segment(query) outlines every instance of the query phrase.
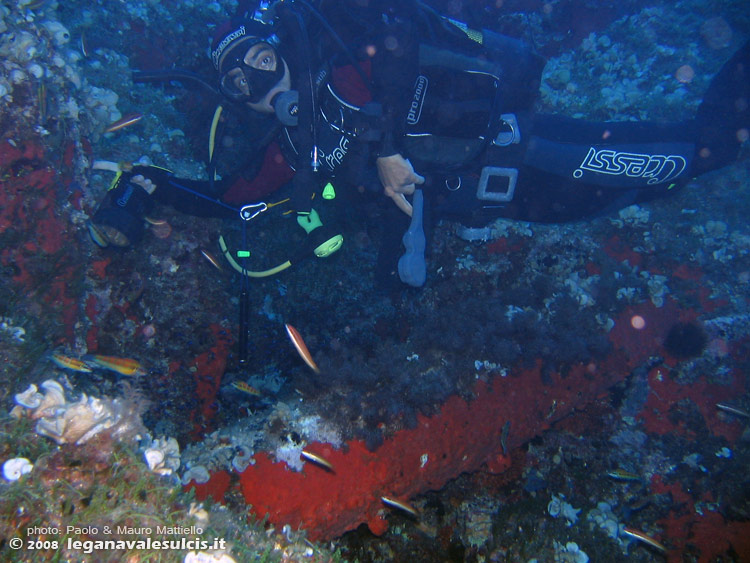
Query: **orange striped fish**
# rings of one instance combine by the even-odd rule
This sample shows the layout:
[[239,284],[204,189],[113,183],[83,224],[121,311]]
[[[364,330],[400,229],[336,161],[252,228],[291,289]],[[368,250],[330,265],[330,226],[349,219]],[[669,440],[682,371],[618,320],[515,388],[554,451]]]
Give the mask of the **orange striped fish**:
[[89,373],[93,370],[82,360],[74,358],[58,353],[53,353],[50,357],[51,361],[61,368],[84,373]]
[[242,381],[235,381],[231,383],[232,387],[242,392],[249,394],[249,395],[260,396],[261,394],[259,390]]
[[408,503],[391,497],[383,496],[382,495],[381,499],[383,503],[391,507],[396,508],[403,511],[408,513],[415,517],[419,517],[419,511]]
[[628,471],[621,468],[618,468],[613,470],[607,471],[606,475],[611,478],[616,480],[623,481],[640,481],[641,477],[634,473]]
[[123,358],[111,356],[95,355],[85,357],[87,364],[113,371],[122,375],[131,376],[144,376],[146,372],[138,361],[128,358]]
[[316,374],[320,374],[320,370],[313,359],[300,333],[290,324],[284,324],[289,337],[300,356],[304,361]]
[[654,538],[648,535],[641,531],[626,527],[623,530],[624,534],[630,537],[638,540],[649,545],[662,552],[665,553],[667,552],[667,548],[660,542]]
[[131,113],[112,123],[104,129],[104,133],[108,133],[116,131],[134,124],[140,121],[143,117],[143,115],[139,113]]

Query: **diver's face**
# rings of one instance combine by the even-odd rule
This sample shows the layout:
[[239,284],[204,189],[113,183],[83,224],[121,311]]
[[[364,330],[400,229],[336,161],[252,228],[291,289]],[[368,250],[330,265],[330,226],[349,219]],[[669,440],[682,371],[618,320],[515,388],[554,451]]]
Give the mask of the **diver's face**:
[[232,100],[245,103],[253,110],[265,113],[273,112],[270,102],[277,93],[290,89],[289,69],[274,47],[263,41],[252,44],[240,57],[231,58],[231,52],[226,60],[221,65],[230,67],[221,77],[220,82],[222,91]]
[[252,85],[244,71],[243,67],[274,73],[279,62],[275,49],[266,43],[261,42],[253,45],[249,48],[239,63],[225,74],[223,80],[236,91],[246,96],[250,96]]

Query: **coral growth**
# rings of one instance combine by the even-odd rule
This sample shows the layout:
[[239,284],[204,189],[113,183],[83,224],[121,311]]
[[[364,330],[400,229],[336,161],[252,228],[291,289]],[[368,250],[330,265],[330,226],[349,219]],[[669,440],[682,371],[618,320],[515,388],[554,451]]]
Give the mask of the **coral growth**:
[[[0,460],[20,450],[33,462],[33,469],[11,483],[0,484],[0,537],[6,547],[10,538],[41,539],[35,550],[19,548],[8,561],[36,561],[63,560],[110,563],[122,561],[145,561],[157,554],[158,560],[167,563],[181,563],[190,549],[205,555],[195,561],[210,561],[206,556],[223,548],[227,561],[285,560],[290,562],[303,561],[340,561],[338,557],[324,547],[308,543],[302,533],[268,529],[260,522],[248,522],[244,516],[235,516],[219,505],[197,504],[174,483],[150,471],[137,450],[122,442],[114,442],[103,432],[80,446],[66,444],[50,450],[50,442],[33,431],[30,417],[19,420],[3,417],[0,421]],[[145,542],[174,542],[177,548],[152,551]],[[200,548],[198,543],[180,547],[182,541],[204,542]]]
[[[510,377],[493,379],[491,384],[480,383],[476,386],[474,399],[468,402],[455,396],[447,400],[436,416],[428,418],[420,415],[415,428],[398,431],[373,452],[369,452],[362,441],[352,439],[342,451],[325,444],[311,444],[313,453],[321,455],[336,468],[333,473],[307,463],[302,473],[289,472],[285,463],[273,463],[266,454],[256,454],[256,464],[248,467],[241,476],[242,492],[258,515],[268,513],[272,522],[306,526],[313,538],[332,538],[364,522],[377,534],[386,531],[385,508],[380,499],[383,495],[407,499],[423,491],[441,487],[447,480],[464,471],[471,471],[486,463],[491,471],[502,472],[509,466],[509,458],[502,453],[502,445],[512,448],[531,438],[577,406],[582,405],[625,376],[623,352],[619,351],[597,366],[585,365],[572,366],[564,380],[558,375],[543,375],[539,365]],[[554,396],[540,392],[551,378],[557,391]],[[506,421],[511,422],[509,431],[505,430]]]

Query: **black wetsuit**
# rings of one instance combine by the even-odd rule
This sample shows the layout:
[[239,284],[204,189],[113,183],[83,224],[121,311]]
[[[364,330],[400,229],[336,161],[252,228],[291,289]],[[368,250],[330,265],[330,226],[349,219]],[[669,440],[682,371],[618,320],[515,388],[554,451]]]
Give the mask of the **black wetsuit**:
[[[316,142],[322,169],[315,181],[321,187],[329,177],[336,177],[338,190],[344,183],[381,189],[374,166],[375,156],[399,153],[411,160],[416,171],[426,177],[425,196],[434,216],[444,216],[477,227],[497,217],[549,222],[574,220],[659,196],[699,174],[734,161],[742,144],[737,130],[750,130],[750,42],[746,43],[716,75],[693,121],[670,124],[643,122],[595,123],[532,112],[544,61],[519,42],[485,30],[478,36],[432,13],[424,13],[411,2],[404,2],[405,12],[386,7],[373,12],[337,9],[335,1],[325,14],[334,28],[345,29],[344,42],[354,46],[345,54],[326,30],[311,31],[316,96]],[[238,205],[264,199],[309,165],[308,151],[296,146],[298,136],[294,127],[282,128],[255,168],[256,176],[239,175],[215,184],[170,178],[159,178],[155,199],[197,216],[233,216]],[[293,52],[282,50],[282,55],[292,62]],[[319,22],[308,16],[310,30]],[[304,80],[304,70],[292,72]]]

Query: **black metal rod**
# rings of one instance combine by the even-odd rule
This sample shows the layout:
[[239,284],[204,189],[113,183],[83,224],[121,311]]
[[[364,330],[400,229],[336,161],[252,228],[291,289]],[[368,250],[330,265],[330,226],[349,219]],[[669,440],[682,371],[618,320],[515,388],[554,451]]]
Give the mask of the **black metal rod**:
[[244,367],[247,363],[249,319],[249,294],[246,288],[243,288],[240,294],[239,313],[238,357],[239,365]]

